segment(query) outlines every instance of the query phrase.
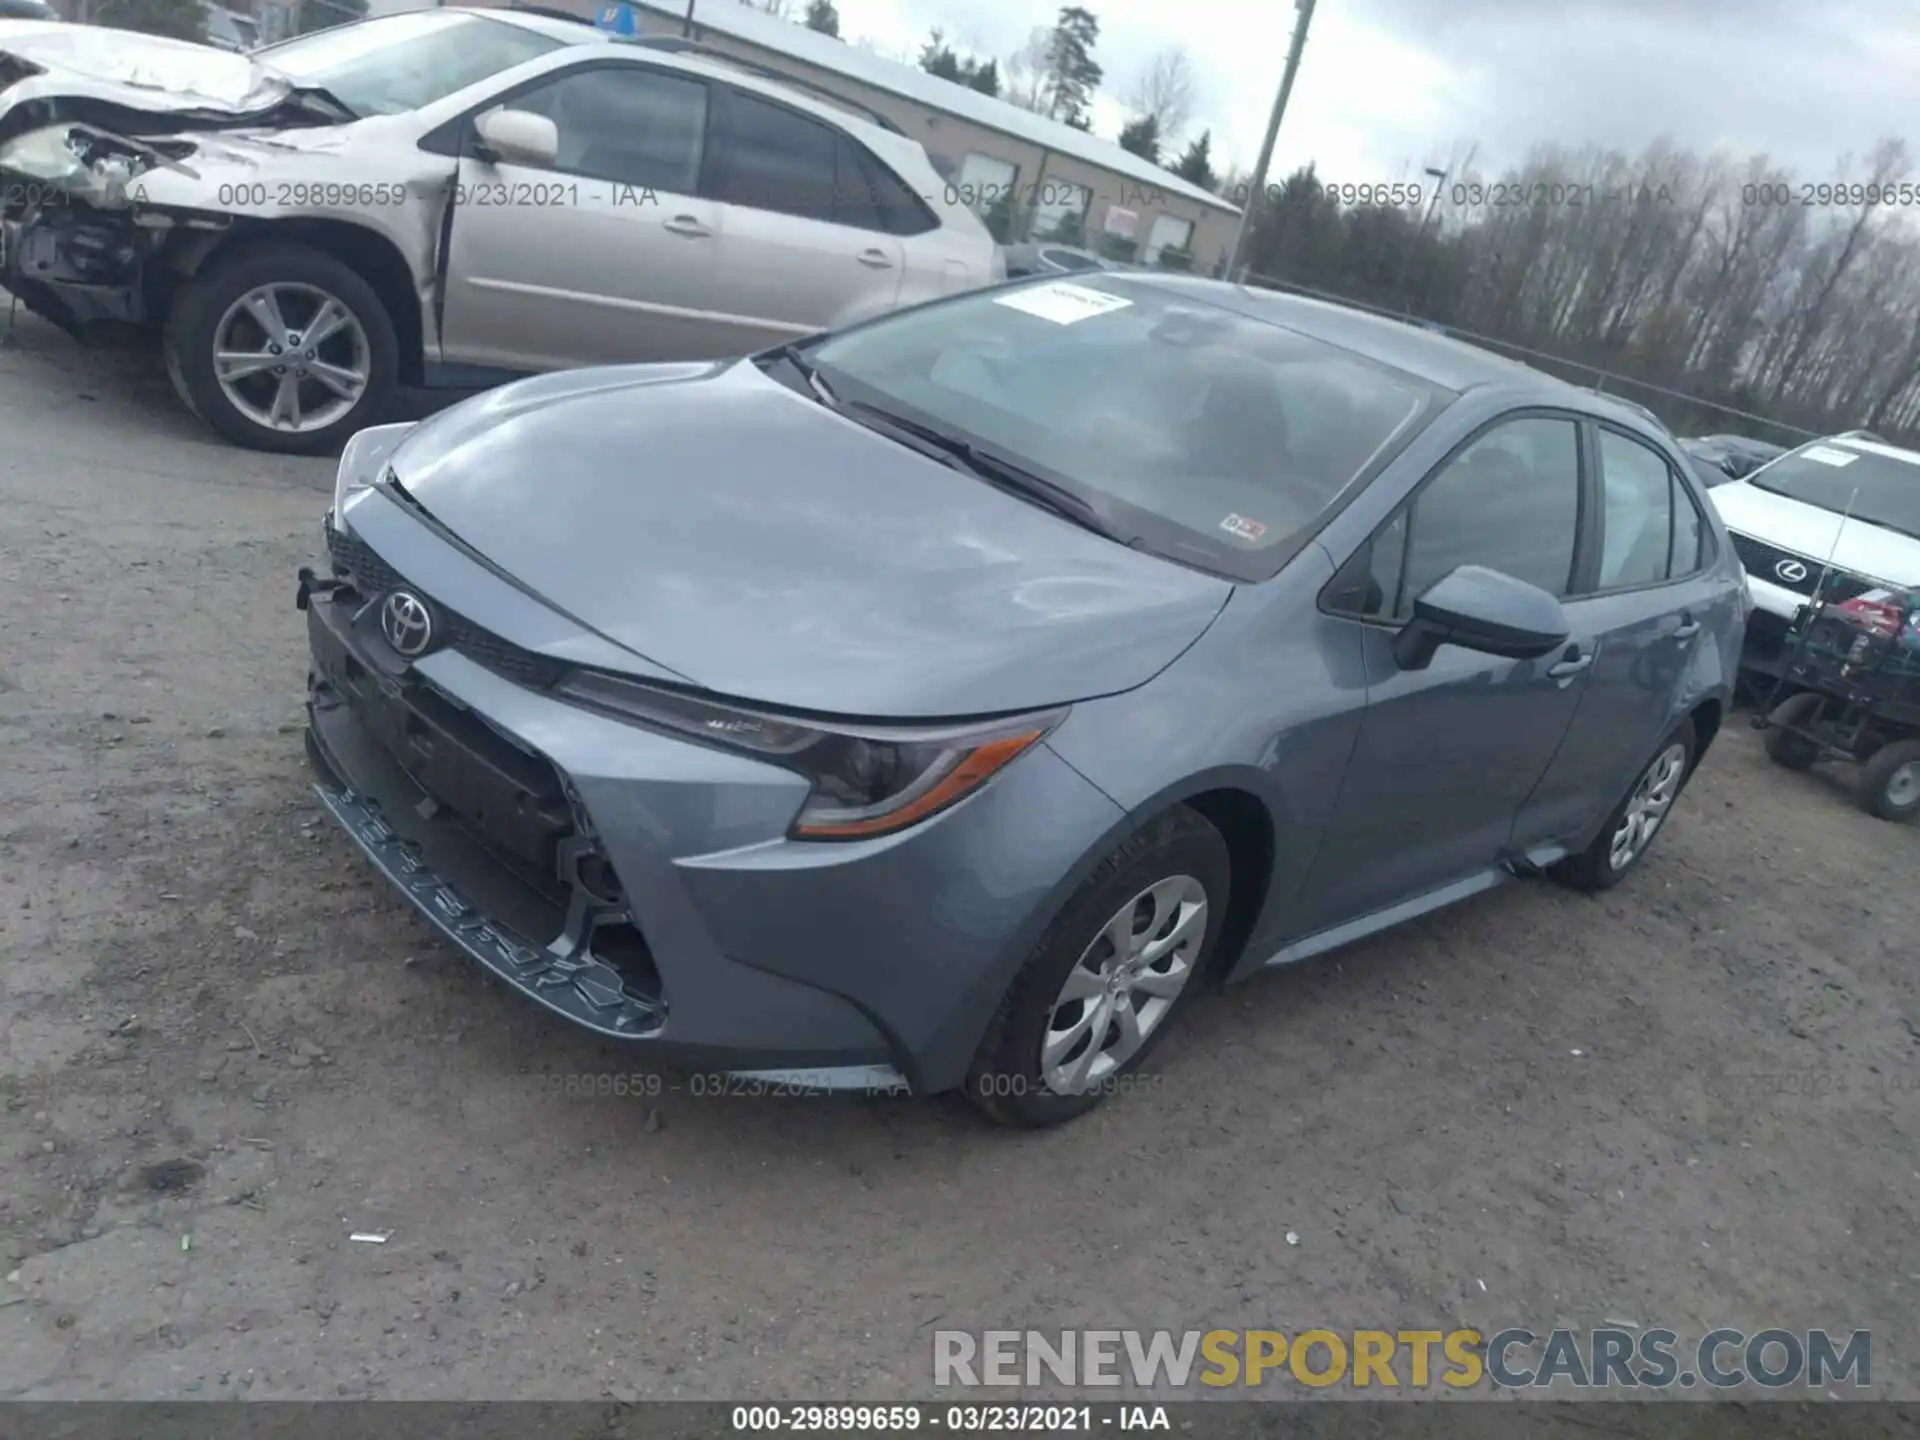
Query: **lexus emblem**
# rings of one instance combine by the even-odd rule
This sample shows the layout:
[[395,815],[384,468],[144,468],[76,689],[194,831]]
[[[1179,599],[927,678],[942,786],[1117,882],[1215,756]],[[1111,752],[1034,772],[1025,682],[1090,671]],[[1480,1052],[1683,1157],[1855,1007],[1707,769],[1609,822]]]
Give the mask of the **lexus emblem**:
[[411,660],[425,653],[434,639],[434,624],[431,612],[423,600],[408,591],[395,591],[386,598],[380,612],[380,630],[396,653]]
[[1774,570],[1777,577],[1788,584],[1796,584],[1805,580],[1809,573],[1807,565],[1796,559],[1783,559],[1775,565]]

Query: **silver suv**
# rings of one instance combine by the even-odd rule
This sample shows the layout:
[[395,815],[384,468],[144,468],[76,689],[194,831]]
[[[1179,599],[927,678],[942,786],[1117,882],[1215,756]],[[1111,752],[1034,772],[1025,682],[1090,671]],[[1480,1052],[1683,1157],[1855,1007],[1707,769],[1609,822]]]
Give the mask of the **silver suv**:
[[243,55],[112,29],[52,24],[0,25],[0,166],[10,207],[0,220],[0,279],[29,307],[75,333],[112,323],[159,335],[180,398],[228,438],[263,450],[327,451],[375,418],[396,385],[480,386],[517,374],[605,362],[706,359],[743,354],[987,282],[1001,274],[991,237],[946,191],[920,145],[871,116],[719,57],[616,38],[583,24],[510,11],[443,8],[363,21]]

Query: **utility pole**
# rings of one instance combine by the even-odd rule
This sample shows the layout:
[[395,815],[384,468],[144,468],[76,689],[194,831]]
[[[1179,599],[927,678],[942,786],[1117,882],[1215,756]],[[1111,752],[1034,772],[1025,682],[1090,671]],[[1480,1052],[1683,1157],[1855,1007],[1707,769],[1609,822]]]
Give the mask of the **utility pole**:
[[1416,236],[1403,251],[1399,272],[1396,278],[1394,293],[1402,305],[1403,314],[1411,315],[1410,301],[1406,291],[1406,282],[1413,252],[1423,244],[1441,197],[1449,173],[1443,168],[1425,167],[1424,173],[1436,181],[1435,188]]
[[1237,279],[1244,251],[1266,188],[1268,170],[1281,121],[1289,99],[1306,40],[1315,0],[1297,0],[1297,18],[1281,82],[1256,164],[1252,183],[1225,276],[1230,282]]

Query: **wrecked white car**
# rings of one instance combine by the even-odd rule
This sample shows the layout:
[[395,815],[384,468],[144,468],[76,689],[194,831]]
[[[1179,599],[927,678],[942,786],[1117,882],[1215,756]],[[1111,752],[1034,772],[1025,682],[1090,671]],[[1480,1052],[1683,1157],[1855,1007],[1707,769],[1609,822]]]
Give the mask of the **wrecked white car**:
[[0,20],[0,283],[29,308],[79,337],[111,331],[158,339],[180,399],[228,438],[259,449],[323,452],[374,421],[397,385],[477,387],[516,375],[594,363],[717,358],[750,352],[995,278],[994,246],[979,222],[946,195],[922,148],[879,120],[698,50],[617,38],[586,25],[513,11],[444,9],[406,13],[326,30],[246,55],[100,27]]

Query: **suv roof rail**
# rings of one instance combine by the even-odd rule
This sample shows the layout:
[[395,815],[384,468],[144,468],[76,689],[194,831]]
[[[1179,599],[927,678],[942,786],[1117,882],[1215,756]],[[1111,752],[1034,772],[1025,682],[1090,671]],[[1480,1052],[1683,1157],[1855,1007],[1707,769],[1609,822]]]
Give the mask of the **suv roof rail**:
[[617,36],[622,42],[675,53],[687,54],[773,81],[805,94],[812,98],[853,114],[894,134],[905,138],[906,133],[899,125],[880,113],[824,87],[770,67],[759,65],[731,53],[683,36],[665,35]]
[[1871,430],[1863,429],[1854,429],[1833,438],[1858,440],[1881,444],[1887,443],[1884,438]]
[[554,6],[536,3],[520,3],[516,0],[507,7],[514,13],[521,13],[578,24],[592,28],[596,28],[593,21],[583,16]]

